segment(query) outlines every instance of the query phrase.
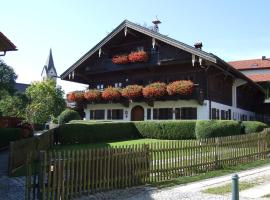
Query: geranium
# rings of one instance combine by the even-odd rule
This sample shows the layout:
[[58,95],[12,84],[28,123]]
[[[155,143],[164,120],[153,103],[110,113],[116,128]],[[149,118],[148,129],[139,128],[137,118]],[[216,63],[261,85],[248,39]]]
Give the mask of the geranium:
[[137,98],[142,97],[142,93],[143,87],[139,85],[130,85],[128,86],[122,90],[122,96],[130,100],[136,99]]
[[97,101],[101,99],[101,92],[98,90],[92,89],[94,90],[89,90],[84,93],[84,98],[89,101]]
[[70,102],[74,102],[76,98],[75,92],[70,92],[72,93],[67,94],[67,100]]
[[129,56],[122,54],[124,55],[117,55],[112,58],[112,62],[115,64],[127,64],[129,62],[128,57]]
[[143,95],[145,98],[152,99],[159,98],[164,96],[168,93],[167,92],[166,84],[161,82],[156,82],[148,85],[144,88],[143,89]]
[[76,102],[80,102],[86,99],[84,97],[84,92],[80,91],[76,91],[75,94],[75,100]]
[[147,53],[144,51],[137,51],[135,52],[131,52],[128,56],[129,63],[130,62],[147,62],[149,58]]
[[169,95],[174,95],[178,94],[183,95],[187,95],[192,94],[194,87],[194,83],[192,81],[188,80],[178,80],[180,81],[175,81],[167,85],[167,91]]
[[121,92],[119,88],[109,87],[107,88],[106,88],[102,94],[102,98],[105,100],[111,101],[118,100],[121,98]]

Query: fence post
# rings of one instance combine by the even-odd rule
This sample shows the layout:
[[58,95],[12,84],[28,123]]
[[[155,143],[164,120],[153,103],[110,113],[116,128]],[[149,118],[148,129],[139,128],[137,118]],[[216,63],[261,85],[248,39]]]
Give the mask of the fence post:
[[145,168],[146,172],[145,170],[146,175],[145,178],[146,176],[145,182],[149,183],[150,181],[150,167],[151,163],[149,162],[151,162],[150,155],[150,151],[149,144],[146,144],[144,145],[145,149],[144,147],[145,151],[145,154],[146,158],[145,156],[146,161],[145,159],[146,163],[146,170]]
[[236,174],[232,176],[232,200],[239,200],[239,189],[238,180],[239,178],[237,174]]
[[38,164],[39,162],[38,171],[38,198],[40,199],[44,199],[44,192],[46,192],[42,190],[44,190],[43,184],[44,186],[44,173],[43,171],[44,167],[45,155],[45,151],[40,151],[38,157]]
[[218,169],[219,167],[219,155],[218,157],[219,149],[219,139],[217,136],[215,139],[215,168]]

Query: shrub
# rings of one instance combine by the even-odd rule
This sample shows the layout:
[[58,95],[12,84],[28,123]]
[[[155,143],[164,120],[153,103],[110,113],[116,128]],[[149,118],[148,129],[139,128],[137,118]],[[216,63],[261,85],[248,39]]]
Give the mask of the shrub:
[[195,131],[197,139],[214,137],[218,137],[236,135],[240,135],[241,133],[241,123],[237,121],[229,120],[197,120]]
[[119,88],[109,87],[107,88],[106,88],[102,94],[102,98],[105,100],[111,101],[118,100],[121,98],[121,93]]
[[144,121],[138,122],[134,122],[135,125],[138,131],[143,138],[164,139],[174,140],[191,139],[195,139],[195,132],[196,120],[182,120],[180,121],[150,121],[142,122]]
[[143,87],[139,85],[130,85],[128,86],[122,90],[122,96],[130,100],[134,100],[134,99],[142,97],[142,91]]
[[97,101],[101,99],[101,92],[99,90],[91,89],[93,90],[89,90],[84,93],[84,98],[89,101]]
[[81,117],[78,112],[71,109],[67,109],[63,111],[59,116],[59,124],[63,124],[67,123],[72,120],[77,120],[81,119]]
[[122,140],[138,138],[139,135],[133,123],[131,122],[116,122],[112,123],[108,122],[109,123],[105,122],[101,123],[71,123],[65,124],[57,128],[56,131],[58,135],[60,144],[86,143],[107,142],[107,141]]
[[259,132],[263,130],[263,129],[268,127],[268,125],[264,123],[257,121],[242,121],[242,133],[248,134],[251,133]]
[[13,141],[18,140],[22,138],[22,134],[21,129],[17,128],[0,128],[0,148],[8,146],[11,141]]
[[156,82],[148,85],[144,88],[143,89],[143,95],[145,98],[152,99],[159,98],[164,96],[168,93],[167,92],[166,84],[161,82]]
[[188,80],[181,80],[179,81],[175,81],[167,85],[167,91],[169,95],[187,95],[192,94],[194,87],[194,83],[192,81]]

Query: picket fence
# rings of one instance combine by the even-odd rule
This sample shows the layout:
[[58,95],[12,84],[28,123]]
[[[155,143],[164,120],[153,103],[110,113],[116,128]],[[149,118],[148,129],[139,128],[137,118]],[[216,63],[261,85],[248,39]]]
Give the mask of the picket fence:
[[223,166],[230,166],[238,164],[250,162],[261,159],[265,159],[269,151],[269,129],[260,133],[235,136],[195,140],[172,141],[138,145],[126,146],[114,148],[90,149],[67,151],[40,151],[37,163],[32,163],[32,153],[28,154],[27,164],[26,191],[26,199],[69,199],[97,192],[129,187],[139,185],[149,184],[181,177],[186,176],[190,176],[220,168]]

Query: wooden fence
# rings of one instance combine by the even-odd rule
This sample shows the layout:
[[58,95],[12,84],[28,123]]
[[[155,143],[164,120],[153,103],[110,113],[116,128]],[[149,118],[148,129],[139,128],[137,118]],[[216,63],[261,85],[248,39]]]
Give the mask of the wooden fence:
[[188,176],[220,168],[220,167],[246,163],[265,158],[269,152],[269,130],[266,130],[261,133],[199,140],[172,141],[159,143],[153,143],[149,145],[136,145],[116,148],[94,149],[71,151],[40,152],[39,159],[40,166],[31,164],[31,154],[29,154],[27,171],[26,186],[26,199],[69,199],[79,195],[139,185],[173,179],[184,176]]
[[34,155],[33,158],[38,156],[40,150],[47,150],[51,148],[53,145],[54,139],[53,130],[49,130],[41,135],[36,137],[29,138],[16,141],[10,142],[9,151],[10,149],[9,158],[9,170],[8,170],[10,175],[18,168],[26,164],[27,156],[27,155],[30,151]]

